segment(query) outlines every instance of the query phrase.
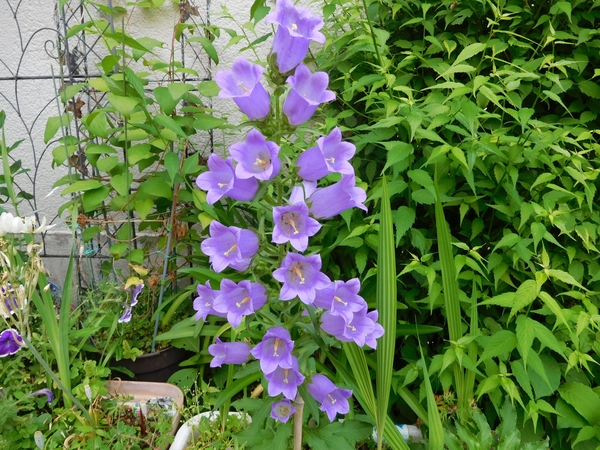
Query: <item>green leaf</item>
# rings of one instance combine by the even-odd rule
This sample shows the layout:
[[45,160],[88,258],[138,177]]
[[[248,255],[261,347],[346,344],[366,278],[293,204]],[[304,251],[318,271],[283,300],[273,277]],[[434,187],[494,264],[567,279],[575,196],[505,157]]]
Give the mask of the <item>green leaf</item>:
[[519,315],[516,321],[517,348],[523,359],[523,363],[525,368],[527,367],[527,359],[529,352],[534,340],[535,334],[535,327],[533,323],[534,321],[530,319],[524,315]]
[[541,291],[538,295],[538,297],[566,327],[571,332],[570,326],[565,317],[561,308],[554,298],[551,297],[547,292]]
[[62,127],[67,127],[73,118],[73,114],[65,114],[61,116],[51,117],[50,116],[47,120],[44,135],[44,143],[47,144],[56,134],[58,130]]
[[141,183],[139,187],[140,191],[152,196],[161,197],[169,199],[173,198],[172,197],[172,188],[166,181],[161,178],[155,176]]
[[436,197],[436,193],[434,184],[433,180],[429,174],[429,173],[424,170],[420,169],[412,170],[407,172],[407,175],[415,182],[427,190],[433,197],[435,202]]
[[66,195],[71,194],[77,192],[81,192],[95,189],[99,188],[103,186],[102,182],[98,180],[89,179],[87,180],[77,181],[73,183],[63,190],[62,195]]
[[129,192],[129,188],[133,179],[133,175],[128,171],[112,176],[110,180],[111,185],[119,195],[126,196]]
[[164,157],[164,164],[168,174],[172,182],[174,182],[175,178],[179,171],[179,158],[176,153],[171,152],[167,152]]
[[464,48],[457,57],[453,64],[453,67],[463,61],[465,61],[478,54],[485,50],[487,44],[481,43],[473,43]]
[[198,88],[198,92],[202,95],[209,98],[217,96],[220,92],[220,88],[215,81],[209,80],[211,81],[206,81],[199,83]]
[[128,118],[129,118],[134,109],[139,103],[139,99],[133,97],[129,97],[113,94],[115,93],[110,93],[106,96],[109,102],[119,113]]
[[597,425],[600,421],[600,399],[595,391],[589,387],[579,382],[567,382],[558,389],[560,396],[588,421],[589,425]]
[[386,177],[383,175],[379,234],[379,242],[377,264],[377,282],[376,303],[379,314],[379,322],[384,330],[384,334],[378,341],[376,353],[377,357],[377,395],[376,424],[379,431],[379,439],[382,439],[386,421],[392,378],[396,339],[397,301],[395,244],[394,239],[391,209]]
[[511,316],[515,314],[523,308],[524,308],[533,302],[537,297],[539,293],[538,283],[534,280],[527,280],[520,285],[515,294],[513,306],[510,313]]
[[219,64],[219,60],[217,52],[215,48],[210,40],[202,36],[195,36],[187,38],[187,42],[199,42],[202,46],[206,52],[209,57],[218,65]]
[[477,339],[483,347],[484,351],[480,358],[481,361],[494,357],[498,357],[511,352],[517,346],[517,338],[513,332],[506,330],[502,330],[489,337],[485,336],[481,336]]
[[398,246],[401,239],[405,234],[412,226],[416,219],[416,213],[414,209],[402,205],[399,209],[393,212],[394,224],[396,231],[396,246]]
[[187,136],[183,129],[176,123],[174,119],[170,117],[163,114],[156,114],[154,117],[155,122],[178,135],[179,137],[186,138]]
[[208,114],[200,114],[196,115],[196,119],[193,124],[196,129],[201,130],[209,130],[217,128],[221,126],[226,123],[226,120],[219,118],[213,116]]

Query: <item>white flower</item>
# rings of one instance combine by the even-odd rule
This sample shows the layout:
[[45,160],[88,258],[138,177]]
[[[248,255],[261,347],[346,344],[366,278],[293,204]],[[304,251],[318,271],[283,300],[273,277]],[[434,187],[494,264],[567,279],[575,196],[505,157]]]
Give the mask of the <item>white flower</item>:
[[37,222],[35,216],[25,217],[26,218],[16,217],[7,211],[0,214],[0,237],[10,233],[42,233],[54,227],[56,225],[46,225],[46,218],[44,217],[39,227],[36,227]]

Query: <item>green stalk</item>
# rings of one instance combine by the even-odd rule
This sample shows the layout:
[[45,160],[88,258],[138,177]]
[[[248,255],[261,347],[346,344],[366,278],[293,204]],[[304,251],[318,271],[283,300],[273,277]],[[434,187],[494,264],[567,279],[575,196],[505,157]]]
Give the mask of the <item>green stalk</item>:
[[15,215],[18,216],[18,207],[16,198],[14,190],[12,174],[10,168],[10,164],[8,158],[8,149],[6,145],[4,125],[6,115],[4,111],[0,111],[0,127],[2,130],[2,134],[0,142],[0,146],[2,157],[3,172],[6,188],[10,199],[13,205],[15,211]]
[[376,305],[379,315],[379,321],[384,329],[384,334],[378,341],[376,354],[377,358],[376,383],[377,397],[376,420],[378,435],[378,449],[381,450],[383,445],[383,433],[388,407],[392,379],[396,337],[397,304],[396,268],[394,236],[393,232],[391,207],[385,174],[382,178],[382,187],[379,234],[379,251],[377,265],[377,284]]
[[429,433],[429,449],[444,449],[444,432],[437,406],[431,385],[426,362],[422,351],[421,353],[421,359],[423,366],[424,379],[426,391],[428,411]]
[[[457,342],[462,336],[461,310],[459,294],[459,288],[456,276],[456,271],[452,252],[451,237],[449,227],[444,215],[438,184],[437,166],[436,165],[435,179],[436,199],[435,208],[435,212],[439,257],[440,261],[445,304],[446,316],[450,341]],[[454,362],[454,372],[455,388],[457,393],[459,412],[466,411],[469,403],[465,389],[464,371],[460,366],[458,362]]]

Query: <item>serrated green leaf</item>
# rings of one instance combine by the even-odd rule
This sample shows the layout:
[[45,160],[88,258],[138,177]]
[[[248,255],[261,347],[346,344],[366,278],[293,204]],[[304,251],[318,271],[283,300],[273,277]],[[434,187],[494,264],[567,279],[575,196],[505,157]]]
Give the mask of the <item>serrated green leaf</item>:
[[539,293],[539,290],[537,282],[533,280],[527,280],[520,285],[515,294],[513,307],[512,307],[510,315],[513,315],[533,302],[537,297]]
[[453,67],[461,62],[465,61],[478,54],[485,50],[487,44],[481,43],[473,43],[464,48],[457,57],[453,64]]
[[484,349],[483,353],[479,359],[483,361],[489,358],[501,356],[511,352],[517,346],[517,338],[514,333],[508,330],[502,330],[489,337],[481,336],[478,340]]
[[567,382],[558,389],[560,396],[588,421],[589,425],[597,425],[600,421],[600,399],[597,393],[589,387],[579,382]]

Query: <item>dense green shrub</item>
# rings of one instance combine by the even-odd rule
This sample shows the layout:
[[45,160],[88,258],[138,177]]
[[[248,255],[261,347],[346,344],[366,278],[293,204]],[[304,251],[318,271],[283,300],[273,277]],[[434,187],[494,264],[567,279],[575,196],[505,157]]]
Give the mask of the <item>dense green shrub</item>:
[[[480,1],[390,1],[325,0],[324,10],[329,38],[327,47],[316,56],[320,69],[330,72],[332,89],[341,93],[336,104],[328,112],[328,125],[339,124],[357,147],[358,172],[363,181],[369,183],[372,213],[377,216],[380,172],[385,171],[390,189],[396,236],[398,268],[398,317],[401,324],[448,328],[448,297],[442,281],[436,226],[435,198],[441,199],[451,235],[462,320],[457,341],[445,330],[422,338],[441,410],[450,416],[457,408],[468,409],[471,399],[483,410],[491,424],[497,423],[505,394],[516,404],[523,441],[550,435],[550,448],[596,448],[600,443],[599,331],[598,294],[600,277],[597,242],[600,219],[597,200],[598,150],[597,136],[600,89],[594,78],[600,73],[597,33],[600,13],[598,2],[578,1],[523,2],[518,0]],[[376,227],[348,219],[353,238],[351,252],[339,247],[332,251],[336,261],[353,258],[355,264],[339,263],[342,271],[357,271],[367,278],[374,271]],[[395,380],[397,393],[405,386],[424,397],[417,339],[411,336],[398,343]],[[399,420],[414,420],[414,414],[399,398],[391,412]],[[466,390],[457,392],[457,373],[466,379]],[[474,392],[468,391],[474,376]]]

